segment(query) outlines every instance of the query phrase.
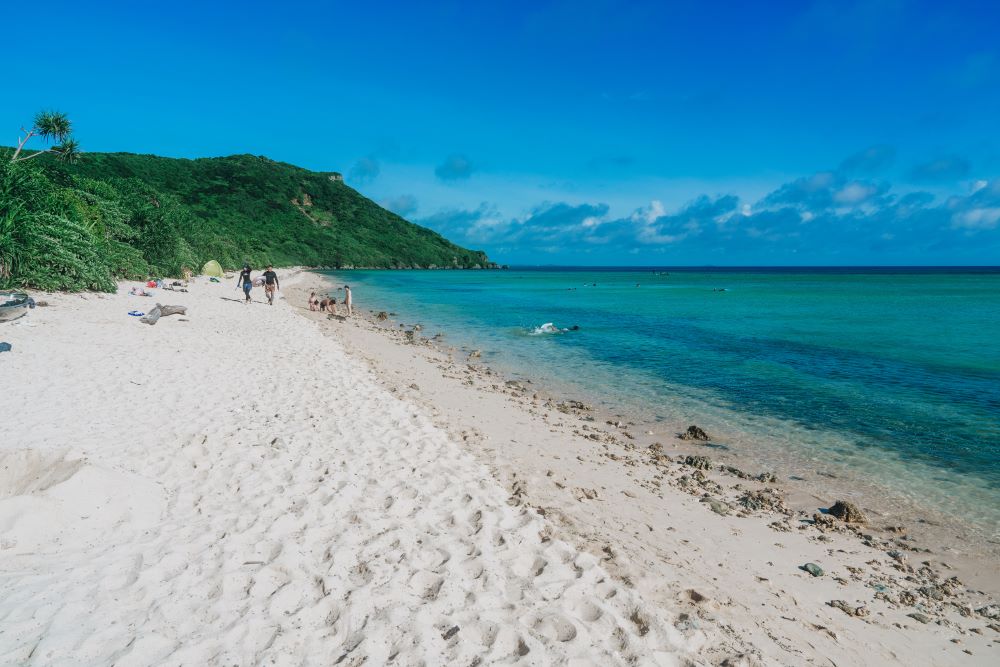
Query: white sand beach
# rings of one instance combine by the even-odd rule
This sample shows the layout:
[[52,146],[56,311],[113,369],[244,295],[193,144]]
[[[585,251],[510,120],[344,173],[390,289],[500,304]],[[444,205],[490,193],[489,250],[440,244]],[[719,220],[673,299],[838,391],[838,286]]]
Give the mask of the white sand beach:
[[[693,493],[678,487],[683,465],[649,464],[650,453],[610,447],[574,414],[544,407],[524,392],[384,331],[362,317],[341,321],[305,310],[305,293],[322,282],[315,274],[285,271],[283,297],[271,308],[256,289],[254,304],[245,307],[232,282],[197,279],[187,294],[157,290],[151,299],[117,294],[41,295],[50,305],[0,329],[12,349],[0,361],[0,665],[801,665],[986,665],[1000,662],[1000,619],[989,616],[996,571],[985,563],[972,590],[922,566],[919,552],[891,558],[879,544],[865,545],[853,532],[806,530],[762,512],[713,511],[703,497],[706,484],[719,484],[718,502],[729,503],[717,477],[707,476]],[[155,302],[189,307],[149,327],[127,312],[151,309]],[[902,593],[922,587],[930,591],[920,608],[900,604]],[[818,562],[826,573],[815,578],[799,567]],[[752,491],[766,485],[738,479]]]

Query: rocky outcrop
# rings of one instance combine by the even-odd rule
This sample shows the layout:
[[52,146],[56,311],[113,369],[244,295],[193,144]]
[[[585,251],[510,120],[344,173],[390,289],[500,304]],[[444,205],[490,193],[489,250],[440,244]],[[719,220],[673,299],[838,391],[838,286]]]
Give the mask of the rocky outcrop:
[[770,488],[765,488],[767,489],[747,491],[739,498],[738,503],[744,508],[749,511],[768,511],[783,512],[787,511],[787,507],[779,492]]
[[707,433],[702,429],[696,425],[690,425],[685,432],[682,433],[679,437],[684,440],[709,441],[710,439]]
[[700,470],[710,470],[712,467],[711,459],[703,456],[690,456],[690,455],[683,458],[682,462],[686,465],[693,467]]
[[867,524],[868,520],[865,514],[853,503],[849,501],[839,500],[828,510],[829,514],[846,523],[850,523]]

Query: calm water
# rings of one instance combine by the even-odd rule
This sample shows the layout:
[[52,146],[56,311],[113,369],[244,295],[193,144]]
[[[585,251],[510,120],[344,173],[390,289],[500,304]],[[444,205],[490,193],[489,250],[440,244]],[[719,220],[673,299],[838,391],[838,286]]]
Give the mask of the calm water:
[[[820,468],[879,482],[904,501],[972,519],[987,538],[1000,538],[1000,269],[750,269],[666,269],[616,270],[570,269],[490,271],[350,271],[335,279],[352,285],[357,305],[395,311],[399,320],[446,333],[448,342],[482,348],[484,357],[512,372],[563,387],[570,386],[604,406],[648,421],[674,423],[697,418],[743,454],[787,472]],[[579,326],[577,331],[545,333],[538,330],[546,322],[558,329]]]

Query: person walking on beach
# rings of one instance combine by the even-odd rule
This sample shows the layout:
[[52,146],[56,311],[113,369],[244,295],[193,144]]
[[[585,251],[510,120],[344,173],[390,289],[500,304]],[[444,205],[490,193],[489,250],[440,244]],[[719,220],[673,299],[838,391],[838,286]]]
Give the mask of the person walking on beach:
[[265,293],[267,297],[269,305],[273,305],[274,298],[276,290],[280,288],[278,277],[272,265],[268,265],[266,270],[263,274]]
[[343,302],[346,307],[347,315],[349,316],[353,315],[353,302],[351,290],[349,286],[345,285],[344,287],[345,293],[344,301]]
[[253,285],[251,277],[251,268],[249,264],[245,264],[240,274],[238,281],[237,288],[242,287],[245,295],[245,304],[251,304],[251,290]]

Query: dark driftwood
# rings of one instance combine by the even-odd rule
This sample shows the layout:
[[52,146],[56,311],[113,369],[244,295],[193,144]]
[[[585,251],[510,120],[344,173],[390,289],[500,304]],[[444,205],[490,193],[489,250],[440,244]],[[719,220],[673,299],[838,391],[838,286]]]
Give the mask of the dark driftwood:
[[160,317],[172,315],[176,314],[185,315],[187,308],[183,306],[175,306],[171,305],[164,306],[157,304],[148,314],[140,319],[141,322],[154,326]]

